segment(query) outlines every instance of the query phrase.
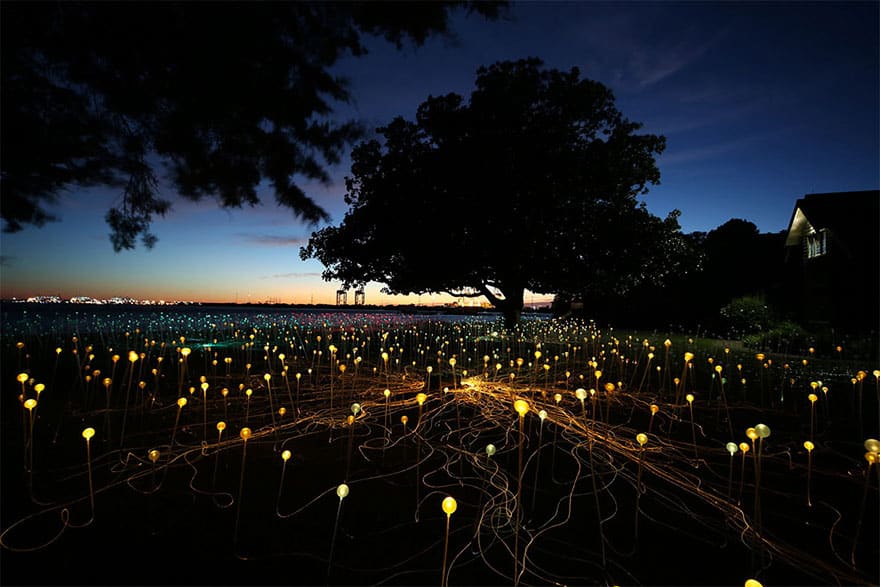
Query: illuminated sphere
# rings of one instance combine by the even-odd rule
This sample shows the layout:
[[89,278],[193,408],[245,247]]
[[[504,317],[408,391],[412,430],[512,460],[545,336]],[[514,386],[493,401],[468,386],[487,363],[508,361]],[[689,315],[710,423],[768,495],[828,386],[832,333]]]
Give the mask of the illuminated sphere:
[[584,400],[586,397],[587,393],[585,389],[583,388],[577,388],[575,392],[576,398],[580,400]]
[[24,406],[26,409],[31,410],[37,405],[37,401],[32,398],[30,398],[24,402]]
[[808,395],[809,402],[810,400],[812,404],[816,402],[818,398],[816,394],[812,394],[812,393]]
[[726,448],[730,454],[731,456],[736,453],[738,448],[735,442],[728,442],[726,446]]
[[187,399],[184,397],[182,397],[177,400],[177,405],[180,407],[178,408],[183,408],[187,403]]
[[744,587],[764,587],[761,585],[763,584],[758,581],[754,579],[749,579],[745,581]]
[[548,414],[547,413],[546,411],[542,409],[542,410],[539,411],[538,415],[539,417],[542,421],[546,419]]
[[813,450],[815,447],[813,443],[808,440],[803,443],[804,448],[805,448],[808,452]]
[[613,383],[612,382],[608,382],[604,385],[604,389],[609,393],[614,391],[615,387]]
[[191,352],[191,349],[187,347],[185,347],[181,349],[181,354],[183,357],[187,357]]
[[864,443],[864,447],[867,451],[871,452],[876,453],[880,452],[880,443],[877,439],[869,438]]
[[402,415],[400,420],[401,422],[404,426],[406,425],[408,421],[408,417],[406,415]]
[[383,392],[383,394],[385,398],[389,398],[391,394],[390,389],[385,389]]
[[421,405],[426,401],[427,397],[428,396],[424,393],[418,393],[416,397],[418,404]]
[[652,415],[657,413],[659,410],[659,406],[658,406],[655,404],[651,404],[650,406],[650,410],[652,414]]
[[648,438],[646,434],[642,433],[638,433],[640,434],[637,434],[636,439],[641,446],[643,446],[648,442]]
[[877,462],[878,458],[878,453],[872,452],[869,452],[865,453],[864,457],[869,464],[869,466],[872,465]]
[[455,512],[457,508],[457,502],[452,496],[448,496],[442,500],[442,510],[449,516]]
[[45,388],[45,384],[39,383],[34,386],[34,389],[38,395],[43,392]]
[[750,449],[750,447],[748,443],[742,442],[739,446],[740,450],[744,453],[747,453]]
[[597,379],[601,378],[602,374],[602,371],[600,370],[596,370],[594,373],[595,378]]
[[694,397],[693,394],[687,394],[686,397],[686,401],[687,399],[688,403],[692,403],[694,401]]
[[252,433],[251,429],[247,427],[245,427],[241,429],[240,434],[241,439],[246,441],[251,435]]
[[159,451],[155,449],[149,451],[148,456],[150,461],[155,464],[158,460],[160,455]]
[[754,427],[756,432],[760,438],[764,439],[769,437],[771,432],[769,427],[764,424],[758,424]]
[[265,381],[269,382],[271,378],[271,375],[268,373],[267,372],[264,376]]
[[492,456],[496,453],[496,449],[495,445],[491,443],[487,445],[485,449],[486,453],[490,458]]
[[561,401],[562,397],[563,396],[559,393],[555,393],[557,394],[554,394],[554,400],[557,404]]
[[529,411],[529,407],[528,403],[524,400],[521,399],[514,402],[514,408],[517,413],[522,417]]
[[694,358],[694,354],[690,352],[686,352],[685,354],[684,352],[684,358],[685,362],[689,362]]
[[343,483],[338,486],[336,491],[337,495],[341,500],[348,496],[349,492],[349,486]]
[[128,355],[128,360],[133,363],[137,361],[139,357],[138,353],[134,351],[130,351]]
[[19,373],[16,378],[19,383],[23,383],[27,381],[29,377],[30,376],[26,373]]
[[217,430],[220,432],[224,431],[226,427],[226,423],[223,421],[219,421],[216,425]]
[[282,406],[283,407],[280,407],[278,411],[279,415],[283,417],[286,413],[286,408]]
[[88,427],[82,431],[82,437],[88,441],[93,437],[95,433],[95,429],[91,427]]
[[351,410],[355,416],[358,415],[361,410],[361,407],[359,403],[355,403],[351,405]]
[[759,437],[755,428],[751,427],[749,427],[746,431],[746,435],[749,439],[753,440],[757,440]]
[[[456,359],[454,358],[450,358],[449,361],[450,366],[454,367],[456,364]],[[445,499],[444,502],[445,504]],[[451,499],[450,497],[449,499]],[[454,503],[454,500],[453,501]]]
[[289,460],[292,454],[290,450],[284,450],[282,453],[282,458],[285,462]]

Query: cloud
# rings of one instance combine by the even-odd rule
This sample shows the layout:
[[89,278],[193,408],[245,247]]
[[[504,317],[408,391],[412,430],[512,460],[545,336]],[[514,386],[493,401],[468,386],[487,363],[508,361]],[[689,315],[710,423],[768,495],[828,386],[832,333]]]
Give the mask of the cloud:
[[240,233],[236,236],[250,244],[269,247],[285,247],[302,246],[307,243],[307,239],[300,237],[291,237],[275,235],[252,234],[244,233]]
[[710,159],[760,143],[774,139],[786,134],[792,129],[783,128],[750,135],[730,140],[722,141],[712,144],[669,152],[660,155],[659,162],[661,166],[695,162]]
[[288,273],[275,274],[268,276],[262,276],[261,279],[293,279],[321,277],[321,272],[292,272]]

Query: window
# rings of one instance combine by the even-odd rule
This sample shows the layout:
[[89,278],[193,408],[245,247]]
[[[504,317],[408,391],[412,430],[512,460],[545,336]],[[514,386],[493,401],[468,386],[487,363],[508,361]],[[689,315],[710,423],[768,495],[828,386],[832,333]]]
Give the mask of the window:
[[814,258],[827,254],[827,231],[823,229],[815,233],[809,234],[805,237],[806,249],[806,254],[807,258]]

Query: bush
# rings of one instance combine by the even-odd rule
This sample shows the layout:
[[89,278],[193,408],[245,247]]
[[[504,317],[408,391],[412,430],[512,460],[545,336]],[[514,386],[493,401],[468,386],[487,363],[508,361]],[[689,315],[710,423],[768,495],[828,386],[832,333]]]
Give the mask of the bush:
[[720,313],[723,325],[728,331],[729,336],[733,338],[742,338],[749,334],[765,331],[770,327],[772,320],[771,312],[763,297],[753,296],[744,296],[733,300],[721,309]]

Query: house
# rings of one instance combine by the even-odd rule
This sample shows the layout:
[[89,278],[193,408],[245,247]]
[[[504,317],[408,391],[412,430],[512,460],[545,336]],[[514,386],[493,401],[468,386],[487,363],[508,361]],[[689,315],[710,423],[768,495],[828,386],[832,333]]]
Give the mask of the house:
[[878,309],[880,302],[880,232],[877,227],[880,220],[880,190],[864,191],[809,194],[797,200],[789,225],[785,242],[786,292],[786,305],[791,316],[814,328],[829,328],[848,333],[879,331]]

